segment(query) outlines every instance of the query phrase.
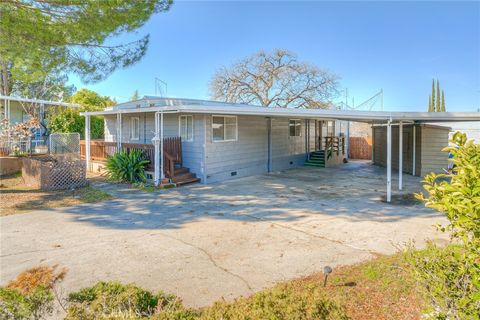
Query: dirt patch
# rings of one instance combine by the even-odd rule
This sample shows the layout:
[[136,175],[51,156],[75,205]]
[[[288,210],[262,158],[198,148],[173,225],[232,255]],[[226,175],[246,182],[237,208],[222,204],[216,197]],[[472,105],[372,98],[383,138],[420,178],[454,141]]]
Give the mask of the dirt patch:
[[71,206],[77,205],[83,203],[91,203],[111,199],[111,196],[105,192],[89,186],[77,189],[53,191],[44,191],[26,186],[20,174],[0,178],[0,201],[1,205],[0,216],[4,216],[14,214],[25,212],[32,210]]

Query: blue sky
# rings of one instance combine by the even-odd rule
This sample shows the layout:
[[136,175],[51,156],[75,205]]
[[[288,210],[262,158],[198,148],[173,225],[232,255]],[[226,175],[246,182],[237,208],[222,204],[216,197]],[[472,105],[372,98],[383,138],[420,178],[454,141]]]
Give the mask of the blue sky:
[[[346,88],[358,104],[384,88],[384,110],[426,111],[432,78],[438,78],[445,92],[447,111],[476,111],[480,106],[480,2],[388,1],[377,2],[363,1],[348,2],[340,1],[333,2],[317,1],[305,2],[267,1],[263,2],[201,1],[192,2],[176,1],[169,12],[154,15],[145,26],[137,31],[138,35],[150,33],[150,47],[142,61],[126,69],[118,70],[104,81],[93,85],[82,84],[74,75],[69,78],[77,88],[87,87],[104,95],[114,96],[119,102],[128,100],[137,88],[142,96],[155,93],[154,77],[158,77],[168,83],[168,96],[208,99],[208,83],[215,70],[221,66],[230,64],[261,49],[269,50],[284,48],[296,53],[299,59],[329,70],[339,75],[342,88]],[[118,40],[130,39],[130,34]]]

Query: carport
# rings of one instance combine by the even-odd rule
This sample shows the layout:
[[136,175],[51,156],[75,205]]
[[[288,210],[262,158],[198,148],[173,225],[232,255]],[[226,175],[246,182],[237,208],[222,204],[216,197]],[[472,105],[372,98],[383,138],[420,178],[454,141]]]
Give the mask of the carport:
[[[386,159],[387,177],[386,196],[387,202],[391,202],[392,188],[392,127],[398,127],[398,165],[399,179],[398,188],[402,191],[403,183],[403,157],[404,153],[403,146],[403,134],[404,126],[413,126],[413,144],[417,141],[416,133],[418,126],[433,123],[444,123],[448,126],[448,122],[469,122],[480,121],[480,113],[470,112],[445,112],[439,113],[417,112],[377,112],[307,109],[277,108],[266,108],[255,106],[223,103],[211,101],[201,101],[191,105],[187,100],[186,104],[157,106],[153,102],[144,107],[109,110],[97,112],[86,112],[82,114],[86,117],[86,151],[87,167],[90,156],[90,115],[104,115],[113,114],[117,116],[117,127],[121,128],[122,114],[145,112],[155,113],[154,139],[155,149],[155,169],[154,180],[157,185],[163,177],[164,167],[163,161],[164,157],[162,143],[164,135],[164,114],[174,113],[183,114],[223,115],[246,116],[257,116],[269,119],[282,118],[308,120],[326,120],[368,123],[376,127],[384,127],[386,131],[386,139],[380,142],[386,144]],[[416,176],[418,159],[416,152],[418,146],[414,145],[411,152],[412,163],[414,168],[412,174]],[[271,156],[272,150],[272,144],[268,143],[266,152]],[[447,145],[448,141],[446,137],[443,145]],[[121,137],[118,142],[121,146]],[[121,130],[118,135],[122,137]],[[305,144],[309,143],[306,138]],[[377,142],[373,141],[374,147]]]

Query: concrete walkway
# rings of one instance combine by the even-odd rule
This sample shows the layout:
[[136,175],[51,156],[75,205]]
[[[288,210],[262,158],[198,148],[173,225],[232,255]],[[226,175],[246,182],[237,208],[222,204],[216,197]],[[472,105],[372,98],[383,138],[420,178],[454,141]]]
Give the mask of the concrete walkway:
[[[372,258],[375,253],[394,253],[397,247],[412,239],[420,246],[426,238],[437,239],[444,236],[437,233],[432,225],[445,222],[441,216],[398,193],[394,194],[395,204],[387,204],[381,201],[385,188],[385,170],[363,162],[354,162],[335,168],[298,168],[279,173],[239,179],[225,183],[209,185],[197,185],[152,193],[101,186],[116,194],[117,199],[94,204],[1,217],[1,262],[0,278],[2,286],[25,269],[41,264],[58,265],[68,267],[68,274],[62,285],[66,293],[94,283],[99,280],[117,280],[131,282],[152,290],[161,290],[177,294],[190,306],[204,306],[222,297],[229,299],[271,286],[277,282],[319,271],[326,265],[334,266],[353,263]],[[420,190],[420,179],[405,175],[405,194]],[[394,178],[393,187],[398,186]]]

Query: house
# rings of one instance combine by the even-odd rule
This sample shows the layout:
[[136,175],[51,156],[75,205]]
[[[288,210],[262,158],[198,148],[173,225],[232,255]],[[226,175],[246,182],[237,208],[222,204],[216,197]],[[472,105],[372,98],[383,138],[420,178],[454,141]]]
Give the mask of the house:
[[37,115],[41,126],[35,133],[34,141],[44,143],[45,134],[47,133],[48,119],[50,114],[57,112],[59,108],[70,107],[77,107],[80,105],[60,102],[23,98],[10,96],[4,96],[0,95],[0,120],[7,119],[10,124],[14,124],[24,122],[31,118],[31,114]]
[[[387,200],[391,194],[392,145],[392,127],[398,127],[398,139],[403,139],[403,126],[407,130],[408,125],[420,126],[429,122],[480,121],[480,113],[445,113],[348,111],[313,109],[276,108],[189,99],[178,99],[147,96],[141,99],[117,105],[103,111],[82,113],[86,118],[86,139],[81,147],[81,153],[87,161],[87,166],[91,170],[99,167],[106,157],[120,150],[142,149],[150,160],[149,173],[157,185],[167,178],[178,184],[193,182],[212,183],[234,178],[275,171],[303,165],[326,167],[343,163],[348,147],[345,142],[344,122],[353,121],[386,127],[385,139],[377,139],[374,143],[382,144],[386,153],[387,181]],[[89,121],[91,115],[103,115],[105,120],[105,141],[90,141]],[[417,148],[403,150],[404,143],[400,141],[398,146],[400,190],[404,171],[402,158],[405,152],[411,152],[414,165],[423,158],[413,155]],[[421,133],[419,128],[419,137],[412,136],[413,140],[422,139],[420,147],[427,146],[430,139],[443,139],[446,146],[448,135],[437,137]],[[447,156],[442,154],[441,159],[429,170],[440,171],[447,166]]]
[[[310,161],[309,165],[328,166],[342,161],[345,152],[337,152],[339,140],[344,134],[341,130],[340,121],[325,119],[311,119],[272,117],[262,114],[266,108],[189,99],[173,99],[147,96],[142,99],[117,105],[98,114],[103,114],[105,121],[105,143],[112,145],[121,140],[123,147],[131,148],[137,144],[149,144],[153,147],[152,140],[155,135],[155,112],[152,108],[166,107],[173,108],[192,108],[196,112],[168,111],[163,112],[163,138],[181,137],[182,165],[204,183],[218,182],[229,179],[285,169],[305,164],[306,157],[310,152],[323,150],[326,143],[335,142],[335,152],[325,161]],[[252,109],[260,113],[256,115],[242,114],[242,108]],[[226,106],[233,109],[229,112],[219,110]],[[121,121],[117,116],[121,114]]]

